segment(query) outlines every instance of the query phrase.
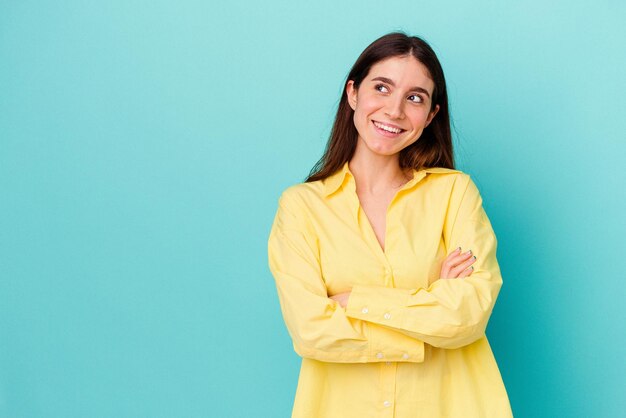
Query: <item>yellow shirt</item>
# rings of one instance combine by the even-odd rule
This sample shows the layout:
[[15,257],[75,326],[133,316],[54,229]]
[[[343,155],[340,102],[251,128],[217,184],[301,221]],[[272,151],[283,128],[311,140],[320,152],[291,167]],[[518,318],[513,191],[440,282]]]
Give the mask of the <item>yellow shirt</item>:
[[[368,417],[425,418],[512,418],[509,401],[498,367],[485,334],[487,323],[503,282],[496,256],[496,237],[483,207],[479,191],[469,175],[458,170],[434,168],[413,171],[413,178],[399,189],[387,209],[384,252],[359,202],[354,178],[346,161],[342,169],[324,180],[292,185],[281,194],[268,242],[269,266],[275,280],[282,313],[295,350],[302,359],[292,418],[364,418]],[[477,256],[471,276],[457,279],[439,279],[442,262],[459,245],[464,251],[471,250]],[[328,296],[351,290],[347,308],[343,308]]]

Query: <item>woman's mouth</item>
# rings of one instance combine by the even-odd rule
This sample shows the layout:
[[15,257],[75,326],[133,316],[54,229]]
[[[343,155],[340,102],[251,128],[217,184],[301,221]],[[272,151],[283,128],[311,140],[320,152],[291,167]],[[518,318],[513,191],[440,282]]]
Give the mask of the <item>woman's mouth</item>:
[[391,138],[397,137],[401,134],[407,130],[387,125],[376,121],[372,121],[376,131],[381,135]]

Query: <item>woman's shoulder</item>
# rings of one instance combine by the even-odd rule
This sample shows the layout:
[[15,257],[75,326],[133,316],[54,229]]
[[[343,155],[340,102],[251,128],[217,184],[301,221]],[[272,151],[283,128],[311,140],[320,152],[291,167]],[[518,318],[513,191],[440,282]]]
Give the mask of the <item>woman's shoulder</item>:
[[322,181],[318,180],[319,181],[296,183],[290,185],[283,189],[279,197],[279,201],[282,204],[292,204],[296,205],[301,204],[315,200],[322,196],[324,192],[324,185]]
[[417,173],[424,172],[430,182],[431,181],[442,183],[450,183],[455,184],[462,183],[466,182],[470,180],[470,174],[463,171],[459,169],[455,169],[442,167],[428,167],[422,169]]
[[427,167],[423,168],[423,170],[428,173],[441,174],[447,174],[458,173],[465,174],[464,172],[458,169],[455,169],[443,167]]
[[424,169],[427,177],[427,181],[432,187],[431,191],[449,195],[451,199],[455,196],[459,197],[480,194],[478,187],[475,182],[473,175],[468,172],[457,169],[453,169],[441,167],[432,167]]
[[470,174],[458,169],[454,168],[438,167],[427,167],[417,172],[424,171],[426,175],[432,179],[440,179],[444,181],[448,181],[450,180],[455,181],[469,178]]

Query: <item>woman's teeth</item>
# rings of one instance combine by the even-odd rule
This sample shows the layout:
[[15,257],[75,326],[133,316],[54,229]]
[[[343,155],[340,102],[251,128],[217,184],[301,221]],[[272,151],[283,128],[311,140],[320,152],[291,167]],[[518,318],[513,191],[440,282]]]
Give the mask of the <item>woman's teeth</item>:
[[376,126],[379,128],[392,133],[397,133],[395,134],[402,132],[403,130],[401,129],[390,127],[386,125],[382,124],[378,122],[373,122],[375,126]]

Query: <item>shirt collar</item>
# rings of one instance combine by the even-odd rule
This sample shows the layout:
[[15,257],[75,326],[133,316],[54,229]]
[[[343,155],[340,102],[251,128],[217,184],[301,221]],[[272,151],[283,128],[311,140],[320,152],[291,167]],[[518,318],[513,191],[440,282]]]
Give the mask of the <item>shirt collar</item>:
[[[344,184],[347,179],[354,177],[349,168],[349,162],[345,162],[340,170],[323,180],[324,190],[324,195],[327,197],[335,192]],[[425,177],[427,173],[441,173],[460,172],[460,170],[452,169],[441,167],[427,167],[419,170],[413,169],[413,178],[402,186],[401,190],[409,188],[416,184]]]

